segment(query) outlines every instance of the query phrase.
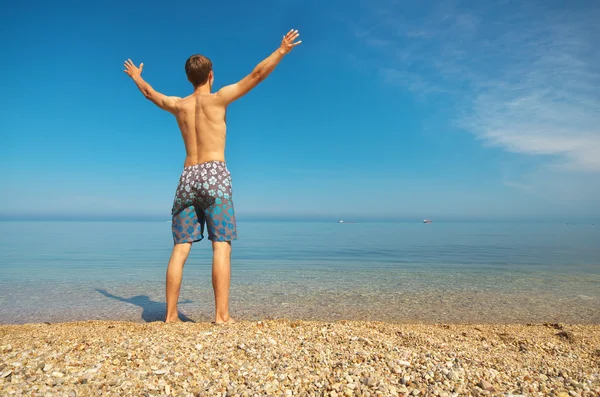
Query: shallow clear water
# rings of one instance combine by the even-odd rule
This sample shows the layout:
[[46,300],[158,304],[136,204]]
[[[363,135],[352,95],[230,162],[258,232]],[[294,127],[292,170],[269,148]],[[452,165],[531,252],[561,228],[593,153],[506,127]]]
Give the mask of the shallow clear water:
[[[281,317],[324,320],[355,319],[408,322],[543,322],[600,323],[600,228],[593,225],[568,225],[557,223],[370,223],[345,224],[312,222],[238,222],[240,240],[233,243],[231,305],[232,315],[244,319],[273,318]],[[0,323],[15,323],[96,319],[117,319],[153,322],[164,317],[164,276],[172,244],[169,222],[0,222]],[[186,265],[181,296],[181,312],[194,321],[210,321],[213,313],[210,241],[196,243]]]

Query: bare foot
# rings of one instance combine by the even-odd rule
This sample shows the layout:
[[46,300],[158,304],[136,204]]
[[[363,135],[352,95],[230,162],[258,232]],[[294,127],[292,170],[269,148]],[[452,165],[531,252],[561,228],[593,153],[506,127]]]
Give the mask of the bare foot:
[[233,318],[229,317],[228,318],[227,320],[219,319],[215,320],[213,323],[213,324],[218,325],[231,324],[235,323],[235,320]]
[[182,321],[177,317],[178,318],[169,319],[165,319],[165,323],[182,323]]

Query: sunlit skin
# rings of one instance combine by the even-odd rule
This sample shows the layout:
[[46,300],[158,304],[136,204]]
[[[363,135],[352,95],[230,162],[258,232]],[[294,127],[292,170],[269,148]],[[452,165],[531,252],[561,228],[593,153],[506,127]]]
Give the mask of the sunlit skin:
[[[251,73],[238,82],[224,87],[213,94],[214,74],[212,70],[206,83],[194,87],[193,93],[183,98],[165,95],[154,90],[141,76],[144,64],[142,63],[137,67],[130,59],[125,62],[125,73],[131,77],[145,97],[162,109],[172,113],[175,117],[185,145],[186,155],[183,167],[211,161],[225,161],[226,129],[226,111],[229,104],[245,95],[267,77],[290,51],[302,41],[297,41],[299,34],[297,30],[290,30],[283,38],[279,48],[257,65]],[[231,247],[231,242],[212,242],[213,255],[212,268],[212,280],[215,302],[215,324],[234,323],[233,319],[229,314],[229,306]],[[165,322],[179,322],[178,302],[184,265],[191,250],[192,243],[181,243],[174,246],[168,265],[166,276],[166,295],[167,309]]]

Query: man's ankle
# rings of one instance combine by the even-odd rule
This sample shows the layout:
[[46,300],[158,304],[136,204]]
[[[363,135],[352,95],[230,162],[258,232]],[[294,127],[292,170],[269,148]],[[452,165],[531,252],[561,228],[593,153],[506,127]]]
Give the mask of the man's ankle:
[[228,312],[227,313],[221,314],[216,314],[215,318],[219,321],[228,321],[230,318],[230,316]]
[[178,313],[174,315],[166,315],[165,318],[165,322],[175,321],[179,321],[180,320],[179,317]]

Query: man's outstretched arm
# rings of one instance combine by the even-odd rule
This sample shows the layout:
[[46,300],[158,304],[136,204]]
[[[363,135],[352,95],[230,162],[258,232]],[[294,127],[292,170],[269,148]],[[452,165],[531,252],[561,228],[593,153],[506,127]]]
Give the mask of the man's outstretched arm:
[[175,104],[179,97],[170,97],[160,93],[153,89],[151,85],[146,82],[141,76],[143,67],[143,63],[141,63],[139,68],[134,65],[132,61],[129,59],[124,63],[125,68],[124,72],[133,79],[139,89],[145,97],[161,108],[172,113],[175,109]]
[[238,82],[234,84],[224,87],[217,92],[217,95],[226,105],[238,99],[247,93],[267,77],[275,68],[287,53],[289,53],[293,48],[301,43],[301,41],[294,42],[299,36],[298,30],[291,30],[284,36],[279,48],[268,57],[256,66],[250,74]]

